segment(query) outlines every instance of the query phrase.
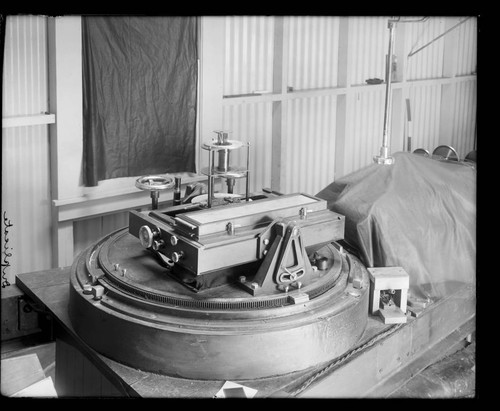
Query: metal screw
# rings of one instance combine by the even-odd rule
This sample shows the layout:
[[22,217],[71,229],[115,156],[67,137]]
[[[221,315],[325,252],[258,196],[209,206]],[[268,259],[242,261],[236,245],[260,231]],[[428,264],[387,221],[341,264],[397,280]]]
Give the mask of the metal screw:
[[297,288],[300,289],[302,285],[303,284],[299,281],[298,283],[297,281]]
[[263,244],[266,245],[270,244],[269,243],[269,238],[268,240],[267,238],[263,240]]
[[268,251],[269,250],[263,250],[263,255],[267,255]]
[[114,265],[115,271],[118,271],[120,266],[118,265],[120,264],[116,263]]
[[239,279],[239,281],[243,283],[244,282],[246,281],[246,277],[244,276],[240,276]]
[[183,251],[179,251],[177,252],[173,252],[171,258],[175,263],[179,262],[184,256],[184,252]]
[[127,270],[126,269],[122,269],[122,276],[124,276],[125,275]]

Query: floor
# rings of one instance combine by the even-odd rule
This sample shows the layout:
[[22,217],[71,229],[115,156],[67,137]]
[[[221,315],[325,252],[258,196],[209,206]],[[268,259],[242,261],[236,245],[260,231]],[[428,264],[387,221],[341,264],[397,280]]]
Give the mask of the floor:
[[465,347],[435,363],[425,369],[416,375],[403,386],[391,395],[389,398],[437,398],[472,398],[476,396],[476,343],[473,342]]
[[[474,398],[476,394],[476,344],[474,341],[469,344],[425,369],[410,380],[403,386],[389,396],[389,398],[417,398],[421,399],[428,398]],[[1,343],[1,359],[35,353],[37,354],[46,377],[50,376],[55,382],[55,342],[45,341],[39,336],[35,335]]]

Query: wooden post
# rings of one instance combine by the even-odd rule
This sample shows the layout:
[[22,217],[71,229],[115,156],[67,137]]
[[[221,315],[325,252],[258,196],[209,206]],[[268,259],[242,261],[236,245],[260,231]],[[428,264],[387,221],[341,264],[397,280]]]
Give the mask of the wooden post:
[[[336,118],[336,124],[335,133],[332,137],[335,141],[334,180],[345,175],[345,143],[348,136],[349,123],[347,120],[349,114],[348,107],[352,107],[352,104],[348,104],[348,100],[352,99],[352,93],[342,94],[337,95]],[[337,86],[348,88],[350,85],[350,79],[348,67],[349,61],[349,43],[348,39],[349,21],[348,17],[340,17],[339,32],[338,65],[338,72]]]
[[[450,145],[453,138],[453,132],[456,90],[456,83],[452,82],[447,84],[442,84],[441,89],[440,122],[439,127],[439,145]],[[444,37],[444,40],[443,77],[450,78],[454,78],[456,75],[457,49],[458,45],[458,30],[453,30]],[[447,30],[456,24],[458,20],[457,18],[447,18],[445,30]]]
[[[284,113],[284,107],[287,103],[283,100],[279,100],[272,103],[272,142],[271,165],[271,190],[282,192],[282,184],[284,180],[282,168],[283,139],[285,124],[286,113]],[[273,94],[282,94],[287,92],[286,87],[286,76],[283,72],[284,48],[284,21],[283,17],[275,17],[274,24],[274,53],[273,76]]]
[[[48,19],[49,93],[49,110],[56,115],[56,123],[49,126],[51,168],[52,206],[52,267],[63,267],[72,263],[73,257],[73,229],[72,222],[59,223],[58,210],[53,201],[80,196],[81,155],[83,149],[82,78],[81,17],[77,16],[53,17]],[[75,167],[75,161],[80,165]]]
[[[216,16],[201,17],[200,28],[201,32],[200,57],[201,64],[199,78],[200,86],[199,95],[200,143],[209,140],[214,136],[213,132],[221,129],[222,123],[222,108],[224,77],[224,69],[223,65],[225,52],[225,17]],[[200,154],[200,168],[208,166],[206,155]]]

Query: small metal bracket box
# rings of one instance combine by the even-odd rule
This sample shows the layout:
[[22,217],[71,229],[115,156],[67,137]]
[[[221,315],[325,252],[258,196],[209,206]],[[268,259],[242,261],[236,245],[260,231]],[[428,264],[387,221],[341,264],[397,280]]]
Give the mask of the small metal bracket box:
[[[370,314],[375,315],[380,315],[385,324],[402,323],[406,323],[407,300],[409,285],[409,274],[401,267],[378,267],[374,268],[368,268],[371,289],[370,296]],[[387,291],[391,294],[394,305],[380,308],[381,296],[381,292]]]

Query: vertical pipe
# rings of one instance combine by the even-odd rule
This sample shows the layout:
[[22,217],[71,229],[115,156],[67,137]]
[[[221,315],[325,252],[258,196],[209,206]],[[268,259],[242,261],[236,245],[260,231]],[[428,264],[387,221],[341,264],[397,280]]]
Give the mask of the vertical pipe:
[[394,38],[394,32],[395,22],[390,19],[388,23],[389,33],[389,40],[388,55],[386,61],[386,80],[385,103],[384,113],[383,136],[383,140],[379,156],[374,156],[374,162],[381,164],[392,164],[394,160],[392,157],[388,156],[388,150],[390,130],[390,116],[392,108],[392,92],[391,88],[392,78],[392,58]]
[[158,203],[159,195],[159,191],[155,190],[154,190],[150,192],[150,194],[152,201],[152,210],[154,210],[158,209]]
[[390,130],[389,132],[390,124],[390,118],[392,102],[392,92],[391,88],[392,82],[392,77],[391,73],[392,69],[392,59],[394,36],[394,23],[389,20],[389,39],[388,56],[386,66],[386,79],[385,102],[384,114],[383,135],[383,141],[381,155],[387,158],[388,150],[388,145]]
[[246,176],[246,200],[248,203],[249,199],[249,158],[250,146],[250,142],[248,142],[247,145],[247,164],[246,169],[247,167]]
[[175,184],[173,196],[173,204],[174,206],[182,204],[181,203],[181,177],[175,177]]
[[209,159],[208,166],[208,185],[207,204],[208,208],[211,208],[212,204],[213,188],[213,179],[212,175],[213,159],[213,152],[209,147],[208,152]]

